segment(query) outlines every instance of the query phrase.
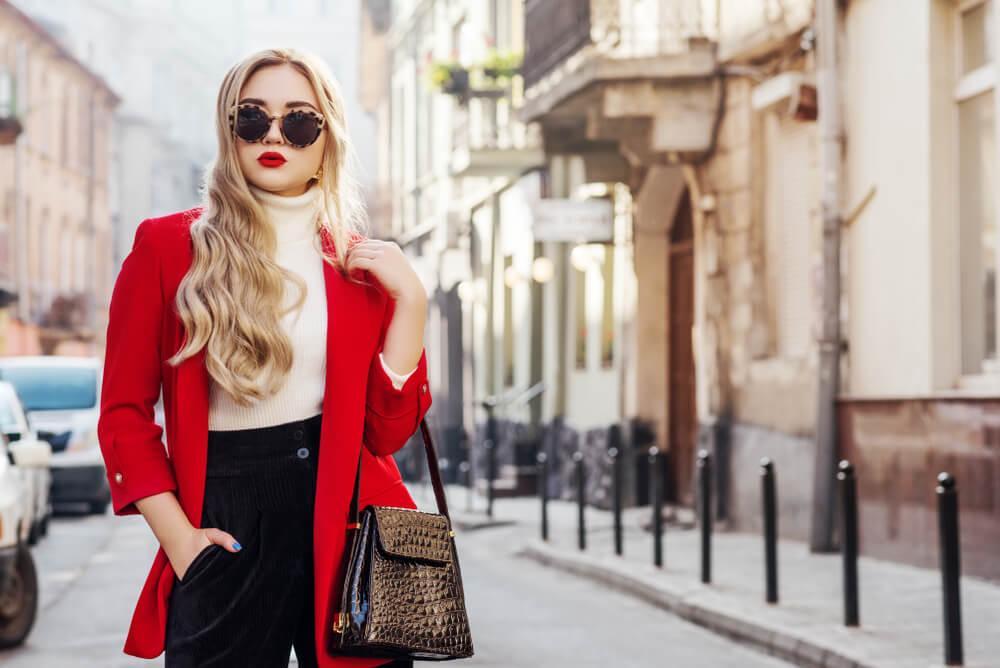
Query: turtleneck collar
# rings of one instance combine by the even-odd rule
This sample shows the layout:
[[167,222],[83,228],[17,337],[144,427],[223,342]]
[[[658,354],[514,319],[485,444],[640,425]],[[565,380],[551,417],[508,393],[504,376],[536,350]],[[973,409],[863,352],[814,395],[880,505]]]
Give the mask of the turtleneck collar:
[[292,196],[279,195],[248,184],[251,192],[264,208],[270,222],[275,230],[278,247],[314,238],[317,231],[316,219],[318,187],[314,182],[303,194]]

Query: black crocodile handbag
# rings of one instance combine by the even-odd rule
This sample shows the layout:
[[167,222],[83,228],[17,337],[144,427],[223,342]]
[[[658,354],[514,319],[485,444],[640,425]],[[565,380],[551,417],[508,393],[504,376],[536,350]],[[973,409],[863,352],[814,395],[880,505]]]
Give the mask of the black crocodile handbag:
[[464,598],[464,592],[451,523],[434,448],[426,421],[422,419],[420,425],[437,505],[438,514],[407,508],[368,505],[359,513],[360,456],[349,510],[348,531],[353,535],[345,557],[347,562],[340,610],[334,613],[331,654],[345,656],[438,661],[466,658],[474,654]]

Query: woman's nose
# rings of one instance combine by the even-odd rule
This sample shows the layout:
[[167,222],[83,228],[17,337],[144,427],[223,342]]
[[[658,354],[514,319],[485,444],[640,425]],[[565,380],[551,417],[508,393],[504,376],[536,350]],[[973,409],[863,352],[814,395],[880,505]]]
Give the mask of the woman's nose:
[[279,124],[282,120],[279,118],[272,118],[269,123],[269,128],[264,140],[265,143],[283,143],[283,137],[281,134]]

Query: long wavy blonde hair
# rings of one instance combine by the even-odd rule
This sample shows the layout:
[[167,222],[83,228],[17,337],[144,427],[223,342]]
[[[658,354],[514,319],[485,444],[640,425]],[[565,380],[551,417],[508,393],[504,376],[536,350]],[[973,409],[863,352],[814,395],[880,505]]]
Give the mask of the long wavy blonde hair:
[[[263,208],[251,192],[240,167],[229,116],[247,79],[261,67],[285,64],[293,66],[307,78],[314,89],[328,133],[320,168],[307,185],[321,190],[318,197],[317,235],[325,231],[334,244],[332,253],[321,243],[322,258],[342,273],[349,242],[366,231],[367,223],[361,190],[347,165],[356,161],[349,139],[343,97],[332,74],[322,59],[296,49],[282,48],[257,51],[232,67],[224,78],[217,98],[216,121],[219,154],[206,171],[201,212],[190,225],[194,260],[176,292],[175,306],[186,332],[185,344],[167,361],[175,366],[204,348],[207,373],[242,406],[276,391],[284,384],[292,363],[292,346],[279,321],[287,311],[298,309],[305,300],[306,287],[304,281],[275,262],[276,239]],[[299,297],[289,309],[282,310],[286,277],[299,287]]]

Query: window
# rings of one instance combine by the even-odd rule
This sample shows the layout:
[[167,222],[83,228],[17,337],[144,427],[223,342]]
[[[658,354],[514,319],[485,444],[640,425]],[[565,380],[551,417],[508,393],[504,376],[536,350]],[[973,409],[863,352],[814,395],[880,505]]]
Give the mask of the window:
[[587,352],[588,330],[587,305],[587,270],[576,268],[574,272],[575,318],[575,369],[582,370],[587,369]]
[[601,339],[601,368],[611,368],[613,364],[614,332],[615,323],[614,310],[614,245],[606,244],[603,248],[602,278],[603,282],[603,301]]
[[504,292],[503,315],[504,321],[503,325],[504,387],[514,386],[514,343],[513,320],[513,281],[510,277],[512,273],[513,261],[513,255],[505,255],[504,260]]
[[995,17],[995,0],[977,0],[960,3],[957,24],[958,79],[954,95],[957,106],[958,132],[959,205],[958,216],[962,274],[961,280],[962,372],[968,374],[1000,368],[997,363],[997,307],[996,280],[998,259],[997,248],[997,211],[994,185],[997,179],[996,52]]

